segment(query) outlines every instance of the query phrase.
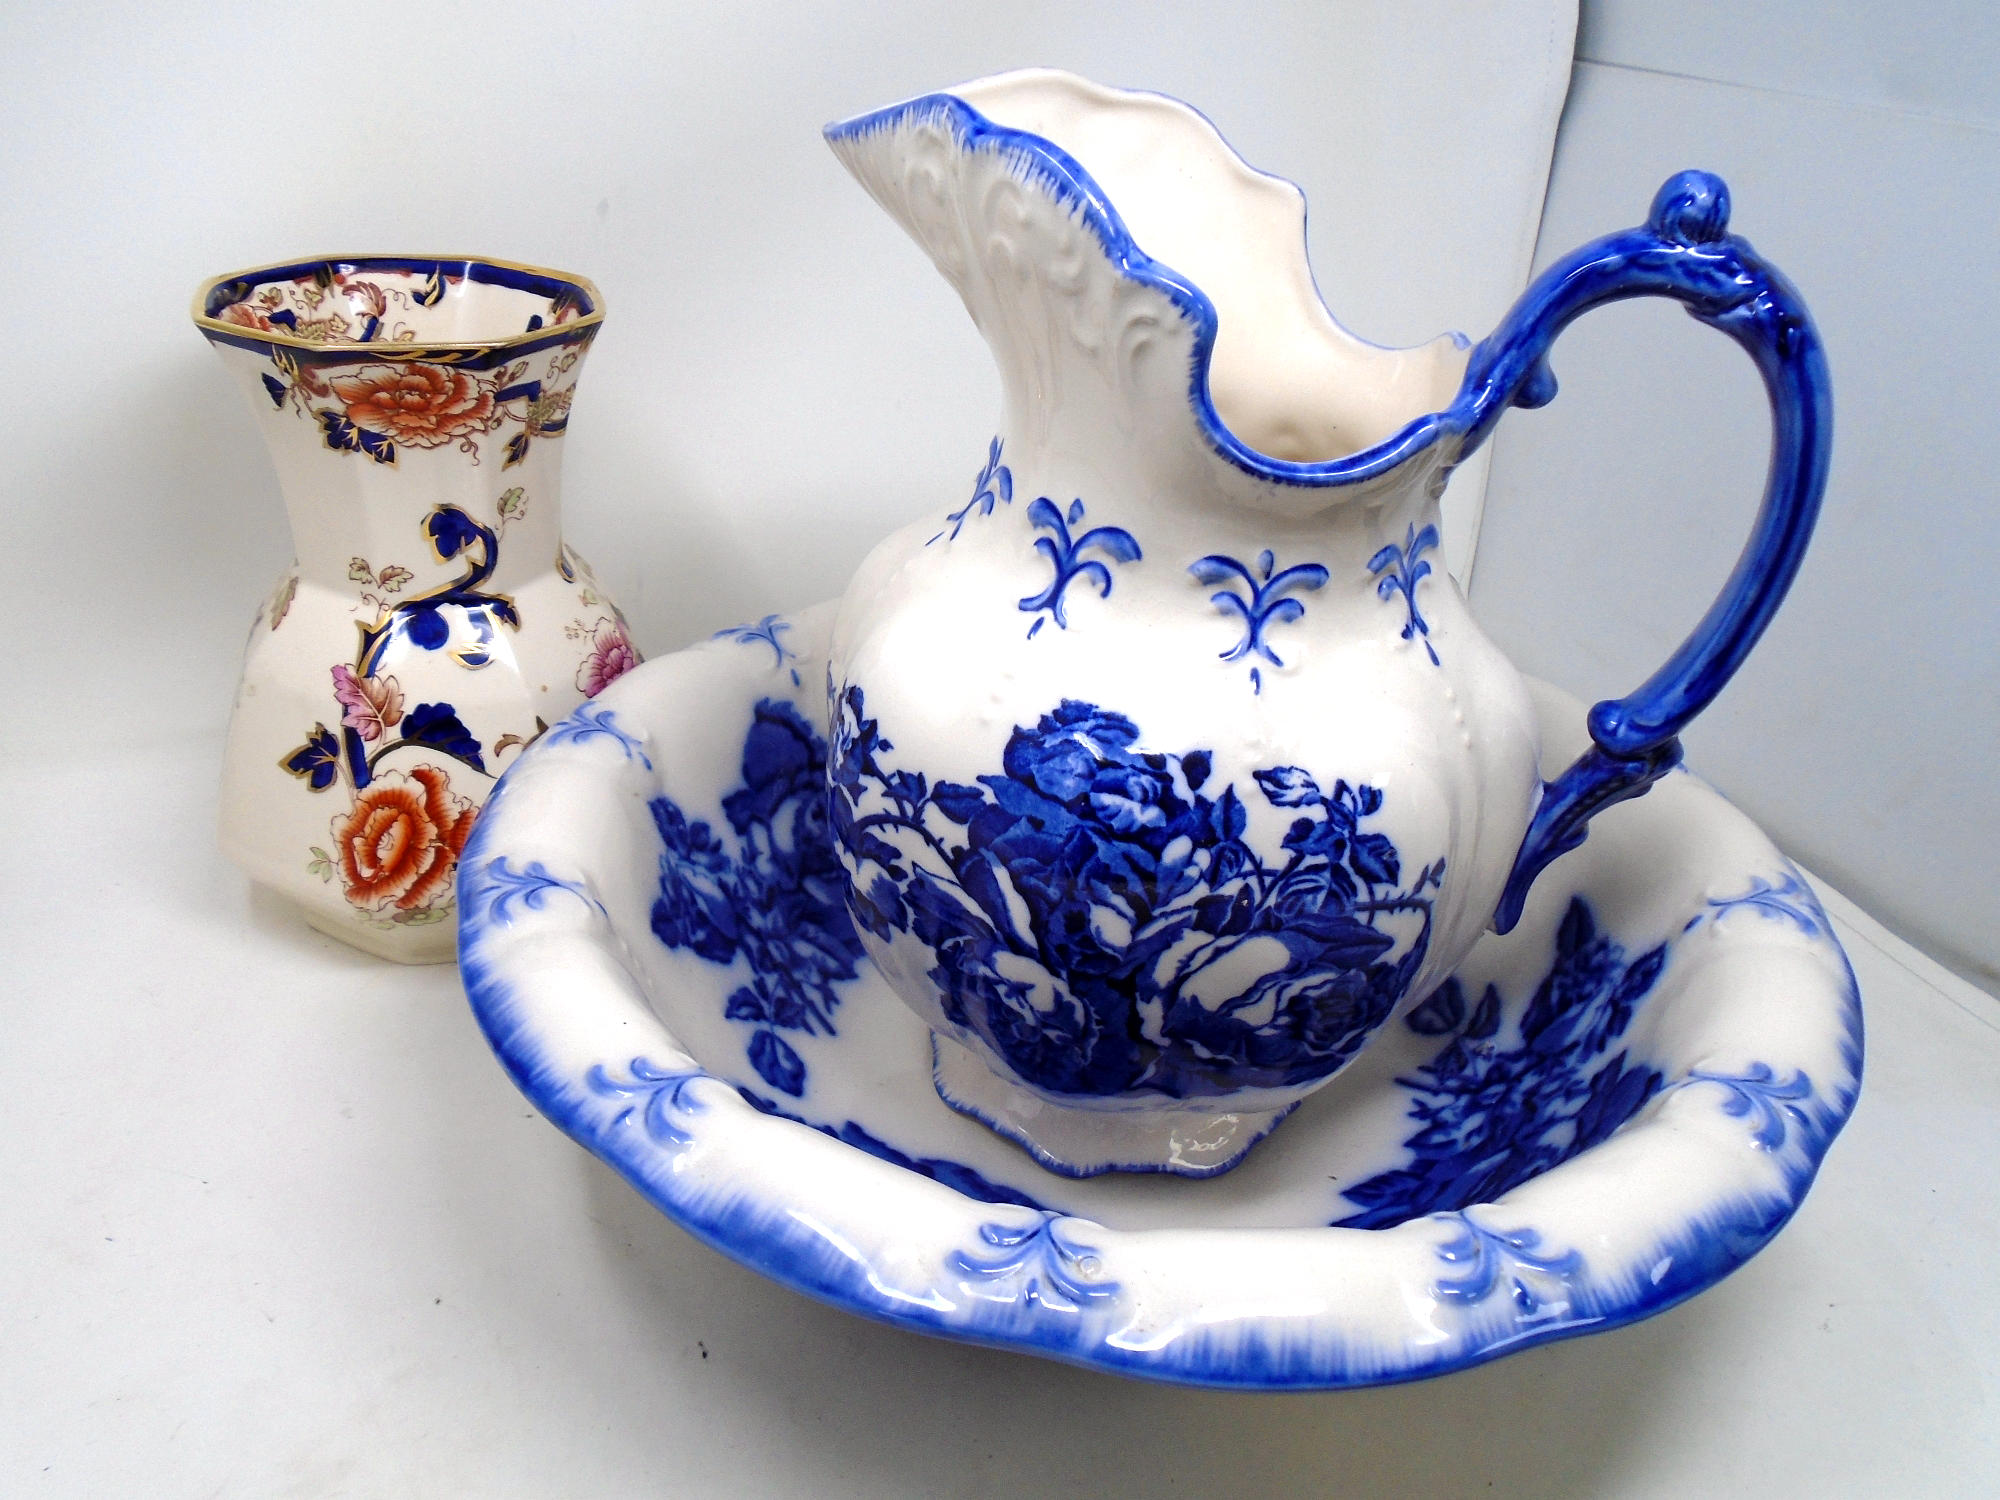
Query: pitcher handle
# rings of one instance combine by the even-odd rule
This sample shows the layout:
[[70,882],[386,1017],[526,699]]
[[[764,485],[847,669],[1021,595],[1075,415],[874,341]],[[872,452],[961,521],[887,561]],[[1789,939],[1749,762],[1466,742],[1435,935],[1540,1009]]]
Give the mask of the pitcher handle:
[[1799,567],[1820,507],[1831,454],[1831,399],[1823,351],[1809,313],[1789,280],[1728,229],[1729,196],[1723,180],[1704,171],[1685,171],[1666,181],[1655,198],[1646,225],[1590,242],[1542,273],[1473,355],[1450,417],[1465,425],[1461,457],[1478,447],[1507,406],[1539,407],[1553,398],[1557,384],[1545,361],[1550,344],[1573,319],[1598,305],[1643,294],[1679,299],[1691,315],[1730,336],[1750,354],[1763,378],[1773,413],[1774,441],[1764,494],[1751,536],[1716,601],[1667,662],[1628,697],[1597,702],[1587,718],[1593,745],[1544,789],[1492,921],[1495,932],[1506,933],[1517,923],[1531,883],[1552,860],[1583,843],[1590,818],[1607,807],[1642,793],[1681,760],[1680,730],[1708,705],[1741,665],[1783,599]]

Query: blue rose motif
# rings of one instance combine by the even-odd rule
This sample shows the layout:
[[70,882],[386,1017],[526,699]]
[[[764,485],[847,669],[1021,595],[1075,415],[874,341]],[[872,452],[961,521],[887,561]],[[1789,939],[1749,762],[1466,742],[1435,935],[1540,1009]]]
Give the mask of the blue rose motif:
[[[1052,1092],[1099,1096],[1143,1090],[1183,1098],[1311,1081],[1340,1067],[1395,1004],[1427,952],[1432,901],[1444,865],[1425,866],[1404,887],[1394,843],[1360,824],[1382,808],[1379,789],[1337,781],[1329,792],[1301,767],[1274,767],[1253,777],[1267,803],[1298,813],[1275,864],[1246,842],[1247,811],[1233,786],[1212,787],[1213,753],[1148,751],[1131,717],[1072,699],[1009,735],[998,774],[933,786],[888,759],[894,747],[867,713],[863,689],[851,684],[836,699],[828,823],[848,863],[850,907],[861,926],[881,939],[909,932],[936,955],[932,972],[947,1018],[983,1039],[1025,1079]],[[1215,966],[1260,938],[1277,960],[1236,994],[1213,995]],[[1384,923],[1397,913],[1416,919],[1414,936]]]
[[[751,979],[732,993],[724,1014],[755,1027],[746,1049],[751,1065],[771,1087],[798,1098],[809,1082],[806,1064],[779,1032],[833,1035],[839,985],[856,977],[862,951],[845,903],[843,872],[833,842],[825,787],[826,746],[791,703],[768,699],[758,704],[742,750],[741,785],[722,801],[736,843],[733,851],[705,821],[691,820],[670,798],[655,798],[650,806],[663,848],[651,926],[662,943],[716,963],[747,962]],[[892,883],[882,891],[883,909],[865,908],[862,918],[885,929],[909,919]]]
[[1358,1211],[1337,1222],[1346,1227],[1384,1228],[1418,1216],[1489,1201],[1607,1138],[1662,1087],[1662,1074],[1613,1046],[1627,1030],[1637,1005],[1654,989],[1666,964],[1664,944],[1634,957],[1598,929],[1589,905],[1573,897],[1557,935],[1554,962],[1524,1008],[1511,1038],[1503,1035],[1501,997],[1493,986],[1470,1008],[1458,980],[1451,978],[1406,1017],[1412,1031],[1451,1039],[1411,1078],[1400,1080],[1411,1096],[1409,1117],[1419,1127],[1404,1141],[1407,1163],[1342,1190]]
[[735,957],[738,935],[728,881],[733,863],[705,822],[689,821],[675,803],[660,797],[649,806],[665,847],[661,862],[661,884],[651,917],[654,933],[670,948],[688,948],[711,962],[726,963]]

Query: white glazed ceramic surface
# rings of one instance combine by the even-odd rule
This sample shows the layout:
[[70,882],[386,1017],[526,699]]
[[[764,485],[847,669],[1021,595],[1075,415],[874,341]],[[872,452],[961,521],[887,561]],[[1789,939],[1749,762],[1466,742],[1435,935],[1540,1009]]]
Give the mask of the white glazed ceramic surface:
[[[830,608],[770,621],[641,668],[545,736],[506,776],[463,857],[460,961],[475,1012],[512,1078],[545,1113],[699,1238],[802,1292],[905,1327],[1024,1349],[1145,1377],[1243,1387],[1342,1386],[1415,1378],[1648,1315],[1704,1288],[1760,1248],[1795,1210],[1859,1089],[1860,1009],[1850,970],[1804,882],[1750,823],[1684,771],[1599,819],[1585,845],[1549,868],[1515,932],[1481,940],[1460,969],[1226,1176],[1061,1178],[936,1097],[929,1031],[862,958],[840,909],[818,785]],[[1552,761],[1582,744],[1578,705],[1536,687],[1541,729]]]

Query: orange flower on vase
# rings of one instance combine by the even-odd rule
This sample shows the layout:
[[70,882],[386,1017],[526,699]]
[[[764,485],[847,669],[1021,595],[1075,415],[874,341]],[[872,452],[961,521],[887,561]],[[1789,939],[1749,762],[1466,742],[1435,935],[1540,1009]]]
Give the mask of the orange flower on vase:
[[332,819],[331,830],[347,899],[358,907],[378,911],[389,905],[406,912],[425,907],[448,887],[478,812],[474,805],[452,793],[444,770],[420,765],[409,773],[385,772],[358,792],[349,811]]
[[368,367],[349,377],[332,379],[331,388],[344,405],[346,419],[358,427],[411,447],[432,448],[491,429],[494,421],[494,393],[488,384],[467,373],[444,366],[415,364]]

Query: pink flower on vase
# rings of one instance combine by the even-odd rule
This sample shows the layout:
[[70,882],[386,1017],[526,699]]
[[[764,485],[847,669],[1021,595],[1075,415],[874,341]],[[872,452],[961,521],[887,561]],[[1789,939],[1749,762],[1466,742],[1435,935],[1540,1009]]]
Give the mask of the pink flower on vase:
[[621,621],[600,620],[592,635],[590,650],[579,667],[575,682],[586,697],[594,697],[618,678],[640,663],[640,658]]
[[350,667],[342,664],[332,668],[335,696],[343,707],[342,724],[355,730],[365,742],[374,742],[403,718],[403,694],[394,677],[366,678],[357,676]]

